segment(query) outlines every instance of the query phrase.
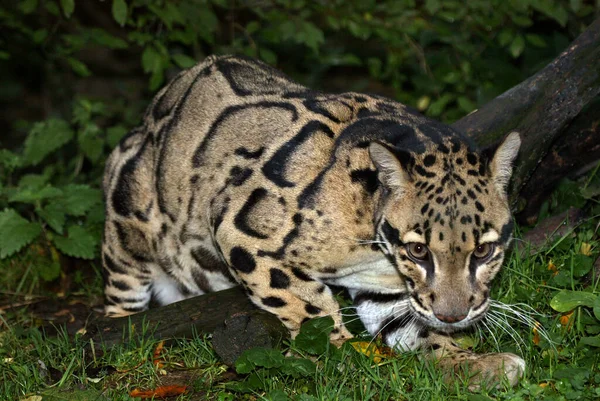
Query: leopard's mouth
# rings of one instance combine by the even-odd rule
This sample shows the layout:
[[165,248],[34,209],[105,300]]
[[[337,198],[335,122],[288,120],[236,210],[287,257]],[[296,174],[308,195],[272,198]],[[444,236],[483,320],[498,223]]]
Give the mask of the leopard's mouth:
[[468,314],[462,319],[450,322],[442,320],[436,316],[431,307],[424,307],[420,302],[416,301],[414,296],[411,296],[408,304],[410,309],[413,314],[422,324],[435,330],[447,333],[450,333],[466,329],[484,318],[486,313],[489,308],[490,303],[488,298],[478,305],[470,308]]

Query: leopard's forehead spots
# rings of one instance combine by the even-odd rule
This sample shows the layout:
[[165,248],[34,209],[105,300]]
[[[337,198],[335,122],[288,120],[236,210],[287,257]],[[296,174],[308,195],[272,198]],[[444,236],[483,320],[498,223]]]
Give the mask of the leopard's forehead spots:
[[[508,238],[501,232],[508,230],[503,227],[511,221],[505,201],[494,189],[491,177],[488,173],[488,161],[466,144],[450,140],[438,144],[429,146],[423,154],[414,154],[414,164],[412,172],[413,182],[413,217],[408,220],[405,237],[423,242],[441,251],[453,253],[469,251],[482,242],[493,242]],[[410,242],[403,237],[404,242]]]

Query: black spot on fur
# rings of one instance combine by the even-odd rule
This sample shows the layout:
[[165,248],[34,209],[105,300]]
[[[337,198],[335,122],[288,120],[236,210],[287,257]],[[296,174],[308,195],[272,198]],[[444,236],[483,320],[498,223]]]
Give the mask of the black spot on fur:
[[292,159],[293,154],[298,150],[300,146],[312,136],[320,132],[325,133],[328,137],[333,138],[334,134],[328,126],[319,121],[310,121],[300,129],[296,135],[281,146],[275,153],[265,164],[262,169],[264,176],[280,187],[292,187],[296,184],[285,179],[285,171],[287,162]]
[[313,281],[315,281],[313,279],[302,270],[296,267],[292,267],[291,271],[294,276],[299,279],[306,282]]
[[127,291],[131,290],[131,288],[128,284],[123,281],[115,280],[111,280],[110,283],[113,286],[118,289],[122,291]]
[[265,148],[263,147],[262,147],[257,150],[253,152],[244,147],[240,147],[236,149],[235,148],[234,154],[242,157],[246,159],[257,159],[261,157],[264,152]]
[[230,171],[230,177],[229,182],[234,186],[240,186],[253,174],[253,170],[249,168],[243,168],[243,169],[238,166],[234,166]]
[[477,164],[477,158],[475,154],[471,153],[467,153],[467,160],[469,163],[469,164],[473,165],[473,166]]
[[262,233],[258,232],[248,225],[248,215],[251,214],[253,208],[262,200],[267,196],[267,190],[263,188],[256,188],[251,194],[245,203],[236,216],[234,220],[235,227],[244,233],[250,236],[257,238],[264,239],[268,238],[268,236]]
[[486,211],[485,210],[484,206],[479,202],[477,201],[476,200],[475,205],[478,211],[482,212]]
[[386,220],[385,219],[381,225],[381,229],[382,233],[387,241],[394,246],[400,246],[402,243],[399,236],[399,230],[395,228]]
[[266,306],[277,308],[282,307],[287,305],[287,303],[282,299],[278,297],[274,296],[270,296],[270,297],[263,298],[262,297],[261,302]]
[[309,303],[305,305],[305,311],[310,314],[312,315],[316,315],[320,313],[321,311],[321,309]]
[[365,191],[370,194],[374,194],[378,188],[378,184],[377,171],[370,169],[362,169],[358,170],[353,170],[350,174],[352,182],[361,184]]
[[230,255],[230,262],[233,268],[238,271],[248,274],[253,272],[256,267],[256,263],[253,256],[246,250],[243,248],[238,246],[231,249]]
[[288,275],[281,270],[276,268],[270,268],[270,288],[287,289],[290,285],[290,279]]
[[429,167],[435,164],[436,159],[435,156],[430,154],[431,155],[427,155],[423,160],[425,167]]

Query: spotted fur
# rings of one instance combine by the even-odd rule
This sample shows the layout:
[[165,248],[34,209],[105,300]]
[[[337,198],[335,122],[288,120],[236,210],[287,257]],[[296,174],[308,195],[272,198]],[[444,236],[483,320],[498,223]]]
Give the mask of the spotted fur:
[[158,93],[145,115],[142,125],[129,133],[108,159],[105,176],[106,222],[102,254],[105,277],[105,309],[110,317],[143,311],[153,297],[160,305],[241,284],[254,304],[277,315],[294,336],[303,322],[316,316],[331,315],[336,325],[331,340],[339,344],[350,337],[329,285],[346,286],[368,331],[400,349],[431,348],[438,357],[445,356],[451,372],[462,363],[470,363],[487,377],[498,378],[504,374],[515,384],[524,367],[523,360],[511,354],[474,355],[458,349],[447,334],[470,325],[483,317],[489,305],[489,284],[499,270],[513,231],[505,190],[520,143],[518,133],[509,134],[499,146],[481,151],[458,132],[389,99],[355,93],[327,94],[309,90],[262,63],[238,57],[212,57],[182,73]]

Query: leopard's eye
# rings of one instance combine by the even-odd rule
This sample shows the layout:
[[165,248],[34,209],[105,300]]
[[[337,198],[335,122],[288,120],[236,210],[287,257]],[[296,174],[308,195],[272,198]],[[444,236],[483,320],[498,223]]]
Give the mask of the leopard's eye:
[[495,249],[495,245],[492,243],[485,243],[478,245],[473,252],[473,257],[480,260],[486,259],[492,255]]
[[429,257],[429,252],[428,248],[425,244],[419,243],[409,243],[407,246],[409,256],[410,256],[415,259],[423,261],[427,260]]

